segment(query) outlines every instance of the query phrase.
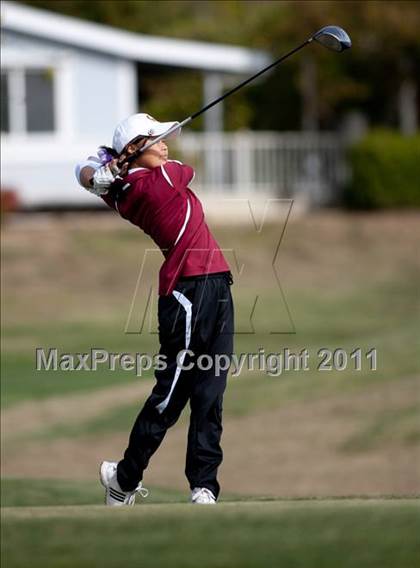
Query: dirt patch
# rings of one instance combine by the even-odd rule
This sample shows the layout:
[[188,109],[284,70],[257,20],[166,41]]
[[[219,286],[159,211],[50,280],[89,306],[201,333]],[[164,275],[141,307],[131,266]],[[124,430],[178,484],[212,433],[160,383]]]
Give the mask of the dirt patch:
[[31,433],[64,424],[69,425],[79,424],[101,415],[111,409],[138,401],[140,402],[150,393],[152,386],[152,381],[145,381],[141,383],[123,385],[97,390],[93,393],[85,393],[50,397],[44,400],[34,402],[30,401],[18,404],[13,407],[2,412],[1,423],[2,444],[5,439],[10,443],[16,437],[20,437],[26,433]]
[[[226,417],[223,443],[225,458],[219,477],[225,491],[252,495],[301,496],[411,494],[420,492],[420,445],[405,446],[397,443],[391,443],[371,449],[367,452],[346,453],[340,450],[344,440],[353,435],[374,413],[387,408],[398,409],[419,400],[420,384],[419,379],[408,379],[376,386],[360,393],[310,402],[291,403],[288,407],[252,416],[237,418]],[[129,432],[123,434],[48,441],[33,443],[16,448],[9,446],[4,454],[3,472],[6,476],[85,479],[97,477],[98,463],[104,459],[118,459],[125,450]],[[145,475],[145,484],[187,489],[187,484],[183,474],[186,443],[186,423],[179,423],[168,434]]]

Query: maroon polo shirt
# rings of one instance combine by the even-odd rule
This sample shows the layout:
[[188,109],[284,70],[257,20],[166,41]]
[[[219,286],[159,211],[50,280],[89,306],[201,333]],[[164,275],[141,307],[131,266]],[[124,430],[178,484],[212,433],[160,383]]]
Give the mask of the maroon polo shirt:
[[111,195],[103,195],[104,202],[119,212],[121,216],[141,229],[150,236],[163,253],[165,259],[159,273],[159,295],[171,295],[180,276],[201,275],[229,271],[229,267],[218,244],[209,229],[205,221],[203,209],[200,201],[188,185],[194,177],[193,168],[176,161],[168,161],[164,165],[151,169],[139,168],[131,171],[123,181],[131,185],[127,191],[122,192],[116,201]]

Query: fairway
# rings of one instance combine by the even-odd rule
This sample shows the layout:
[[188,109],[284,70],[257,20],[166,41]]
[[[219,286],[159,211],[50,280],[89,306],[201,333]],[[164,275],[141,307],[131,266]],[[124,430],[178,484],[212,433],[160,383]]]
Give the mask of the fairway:
[[198,567],[251,568],[284,566],[288,568],[344,568],[356,566],[366,568],[414,568],[420,560],[418,533],[420,521],[420,502],[415,499],[327,499],[323,500],[290,500],[223,502],[214,507],[201,507],[188,504],[148,504],[142,502],[131,509],[107,509],[103,506],[9,507],[3,509],[5,548],[2,556],[9,568],[28,566],[48,568],[80,567],[152,567],[193,568]]
[[[104,493],[96,475],[102,459],[116,459],[124,449],[131,424],[154,383],[150,373],[143,377],[99,369],[95,372],[35,372],[34,348],[54,345],[67,352],[86,351],[92,344],[116,352],[154,351],[156,334],[124,334],[124,326],[138,273],[139,257],[147,244],[144,238],[110,217],[98,215],[93,229],[88,218],[76,221],[74,216],[27,228],[27,235],[20,224],[10,226],[2,241],[5,258],[2,402],[2,468],[3,564],[9,568],[138,568],[417,568],[419,564],[420,500],[399,497],[420,494],[418,469],[420,444],[418,348],[415,341],[418,325],[418,262],[412,253],[418,240],[418,221],[413,215],[347,215],[334,212],[298,219],[289,225],[278,261],[279,272],[296,328],[296,334],[237,334],[236,352],[256,352],[261,345],[274,352],[287,347],[296,352],[307,345],[313,358],[320,347],[378,349],[378,372],[348,370],[319,373],[314,366],[306,372],[287,372],[277,378],[254,372],[230,378],[224,402],[224,461],[220,471],[221,501],[215,508],[192,507],[184,474],[187,411],[169,432],[143,479],[151,495],[131,509],[109,510],[103,506]],[[238,326],[246,326],[254,289],[265,293],[260,316],[274,326],[272,305],[284,311],[273,283],[262,279],[278,230],[272,225],[259,237],[251,227],[219,228],[216,235],[225,246],[248,251],[252,281],[234,286]],[[66,259],[77,260],[78,271],[70,270]]]
[[[266,333],[280,323],[274,318],[286,315],[275,281],[262,277],[270,264],[281,225],[268,224],[260,234],[251,226],[228,227],[215,224],[217,238],[225,248],[245,252],[249,264],[247,280],[235,275],[234,293],[238,329],[246,329],[256,292],[262,297],[256,333],[237,333],[235,353],[256,353],[261,346],[268,352],[309,349],[312,363],[309,371],[288,371],[275,378],[255,370],[230,378],[224,401],[224,462],[221,470],[223,493],[296,497],[347,495],[406,495],[420,492],[417,470],[420,444],[418,348],[415,341],[418,327],[418,262],[413,252],[418,243],[419,226],[415,215],[394,213],[377,216],[332,212],[291,219],[276,264],[297,333],[279,335]],[[56,346],[63,352],[86,352],[92,345],[114,352],[156,352],[156,333],[123,333],[143,253],[150,244],[144,236],[111,215],[77,216],[70,214],[62,218],[48,217],[48,224],[35,220],[8,225],[2,243],[5,266],[3,292],[2,425],[4,477],[49,480],[72,480],[97,482],[97,467],[102,459],[115,459],[124,450],[131,425],[154,383],[150,372],[142,378],[126,372],[96,371],[34,371],[35,348]],[[146,484],[185,491],[184,465],[187,411],[170,431],[145,477]],[[365,364],[361,370],[319,372],[316,368],[316,352],[324,347],[345,349],[349,353],[359,346],[365,353],[374,346],[378,352],[378,371],[372,373]],[[83,504],[78,501],[53,502],[50,488],[48,504]],[[138,309],[147,293],[141,286]],[[260,321],[267,322],[266,332],[257,329]],[[243,439],[248,440],[247,451],[243,452]],[[100,503],[101,494],[90,503]],[[282,320],[287,331],[290,322]]]

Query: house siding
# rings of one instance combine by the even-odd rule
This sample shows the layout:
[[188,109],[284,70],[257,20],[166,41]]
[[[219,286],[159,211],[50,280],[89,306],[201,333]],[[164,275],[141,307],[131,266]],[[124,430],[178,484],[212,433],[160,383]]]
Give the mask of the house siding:
[[137,110],[136,66],[133,62],[63,44],[4,30],[2,34],[2,68],[42,64],[57,69],[56,98],[56,114],[58,130],[53,133],[1,134],[2,154],[2,188],[15,189],[24,206],[71,204],[98,205],[98,199],[78,187],[74,174],[74,164],[95,151],[99,144],[111,144],[113,131],[118,121]]
[[71,78],[71,97],[69,101],[72,107],[67,109],[72,118],[72,138],[77,141],[81,137],[109,144],[113,129],[116,123],[127,115],[136,112],[136,103],[133,96],[122,97],[120,89],[128,88],[118,79],[129,71],[131,86],[135,80],[136,69],[134,63],[102,54],[79,49],[39,38],[33,38],[17,33],[6,31],[2,34],[2,53],[6,68],[13,59],[13,54],[17,52],[26,53],[29,60],[32,54],[52,57],[52,61],[59,67],[62,61],[70,62]]

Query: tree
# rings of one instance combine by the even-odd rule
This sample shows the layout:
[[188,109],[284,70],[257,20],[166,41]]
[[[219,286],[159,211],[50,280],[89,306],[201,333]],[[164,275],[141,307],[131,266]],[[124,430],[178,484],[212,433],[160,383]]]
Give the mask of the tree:
[[[312,107],[304,122],[326,128],[335,128],[345,112],[357,108],[367,115],[373,125],[397,125],[415,121],[419,109],[420,69],[420,12],[418,2],[402,0],[377,1],[373,0],[347,1],[328,0],[294,1],[245,1],[229,0],[207,1],[149,1],[115,0],[83,2],[72,0],[27,0],[26,4],[141,33],[243,45],[267,50],[277,57],[323,26],[332,23],[346,28],[353,40],[353,49],[339,57],[317,46],[313,46],[280,66],[271,73],[227,100],[225,112],[228,129],[249,128],[276,130],[299,128],[302,122],[302,108]],[[183,72],[178,75],[164,72],[159,76],[153,73],[146,77],[145,88],[152,107],[166,116],[181,116],[190,112],[179,114],[181,99],[193,103],[191,89],[198,85],[197,78]]]

